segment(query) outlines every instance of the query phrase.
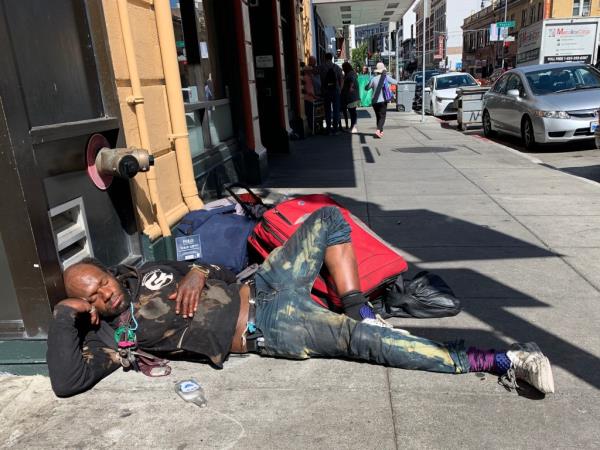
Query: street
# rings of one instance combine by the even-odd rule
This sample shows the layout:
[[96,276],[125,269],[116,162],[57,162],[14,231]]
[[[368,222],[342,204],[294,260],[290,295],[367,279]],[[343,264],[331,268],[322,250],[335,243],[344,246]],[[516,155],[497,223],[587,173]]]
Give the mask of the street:
[[[600,150],[595,148],[595,143],[593,139],[564,144],[540,145],[535,152],[527,152],[519,138],[504,134],[496,134],[492,141],[510,148],[528,157],[533,161],[571,174],[600,183]],[[458,124],[455,117],[450,116],[439,120],[442,128],[454,129],[459,133]],[[475,127],[461,133],[486,139],[483,134],[483,129]]]

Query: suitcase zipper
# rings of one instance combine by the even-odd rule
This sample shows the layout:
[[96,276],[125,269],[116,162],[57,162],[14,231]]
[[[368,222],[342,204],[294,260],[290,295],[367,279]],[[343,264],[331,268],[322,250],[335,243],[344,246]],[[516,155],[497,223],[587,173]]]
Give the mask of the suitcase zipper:
[[292,222],[287,218],[278,210],[275,208],[274,207],[273,212],[276,214],[285,222],[290,226],[293,226]]
[[282,246],[285,242],[285,240],[280,236],[278,232],[276,232],[272,225],[269,225],[268,222],[264,221],[263,226],[264,229],[275,237],[275,238]]

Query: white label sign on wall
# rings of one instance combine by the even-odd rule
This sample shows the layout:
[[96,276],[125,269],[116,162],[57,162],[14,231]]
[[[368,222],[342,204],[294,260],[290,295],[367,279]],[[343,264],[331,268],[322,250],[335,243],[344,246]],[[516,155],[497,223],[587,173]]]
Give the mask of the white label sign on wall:
[[259,55],[255,57],[256,64],[256,68],[273,68],[274,66],[274,62],[273,55]]

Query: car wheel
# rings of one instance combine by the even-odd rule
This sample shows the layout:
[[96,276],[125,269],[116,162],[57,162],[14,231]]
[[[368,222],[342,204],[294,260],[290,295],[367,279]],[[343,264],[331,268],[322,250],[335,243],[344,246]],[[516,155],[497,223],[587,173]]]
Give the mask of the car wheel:
[[535,150],[537,146],[535,139],[534,129],[530,117],[525,116],[522,122],[522,130],[521,130],[523,145],[528,150]]
[[482,119],[484,136],[490,138],[488,137],[492,137],[496,134],[495,132],[492,128],[491,118],[489,112],[486,110],[484,110]]

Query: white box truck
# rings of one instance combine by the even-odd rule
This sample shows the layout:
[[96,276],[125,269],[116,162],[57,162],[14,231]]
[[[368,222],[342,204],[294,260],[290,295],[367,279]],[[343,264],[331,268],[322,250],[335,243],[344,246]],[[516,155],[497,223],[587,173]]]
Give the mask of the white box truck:
[[541,21],[519,30],[517,41],[517,67],[527,65],[562,62],[579,62],[596,65],[598,52],[598,37],[600,18],[585,18],[551,19]]

